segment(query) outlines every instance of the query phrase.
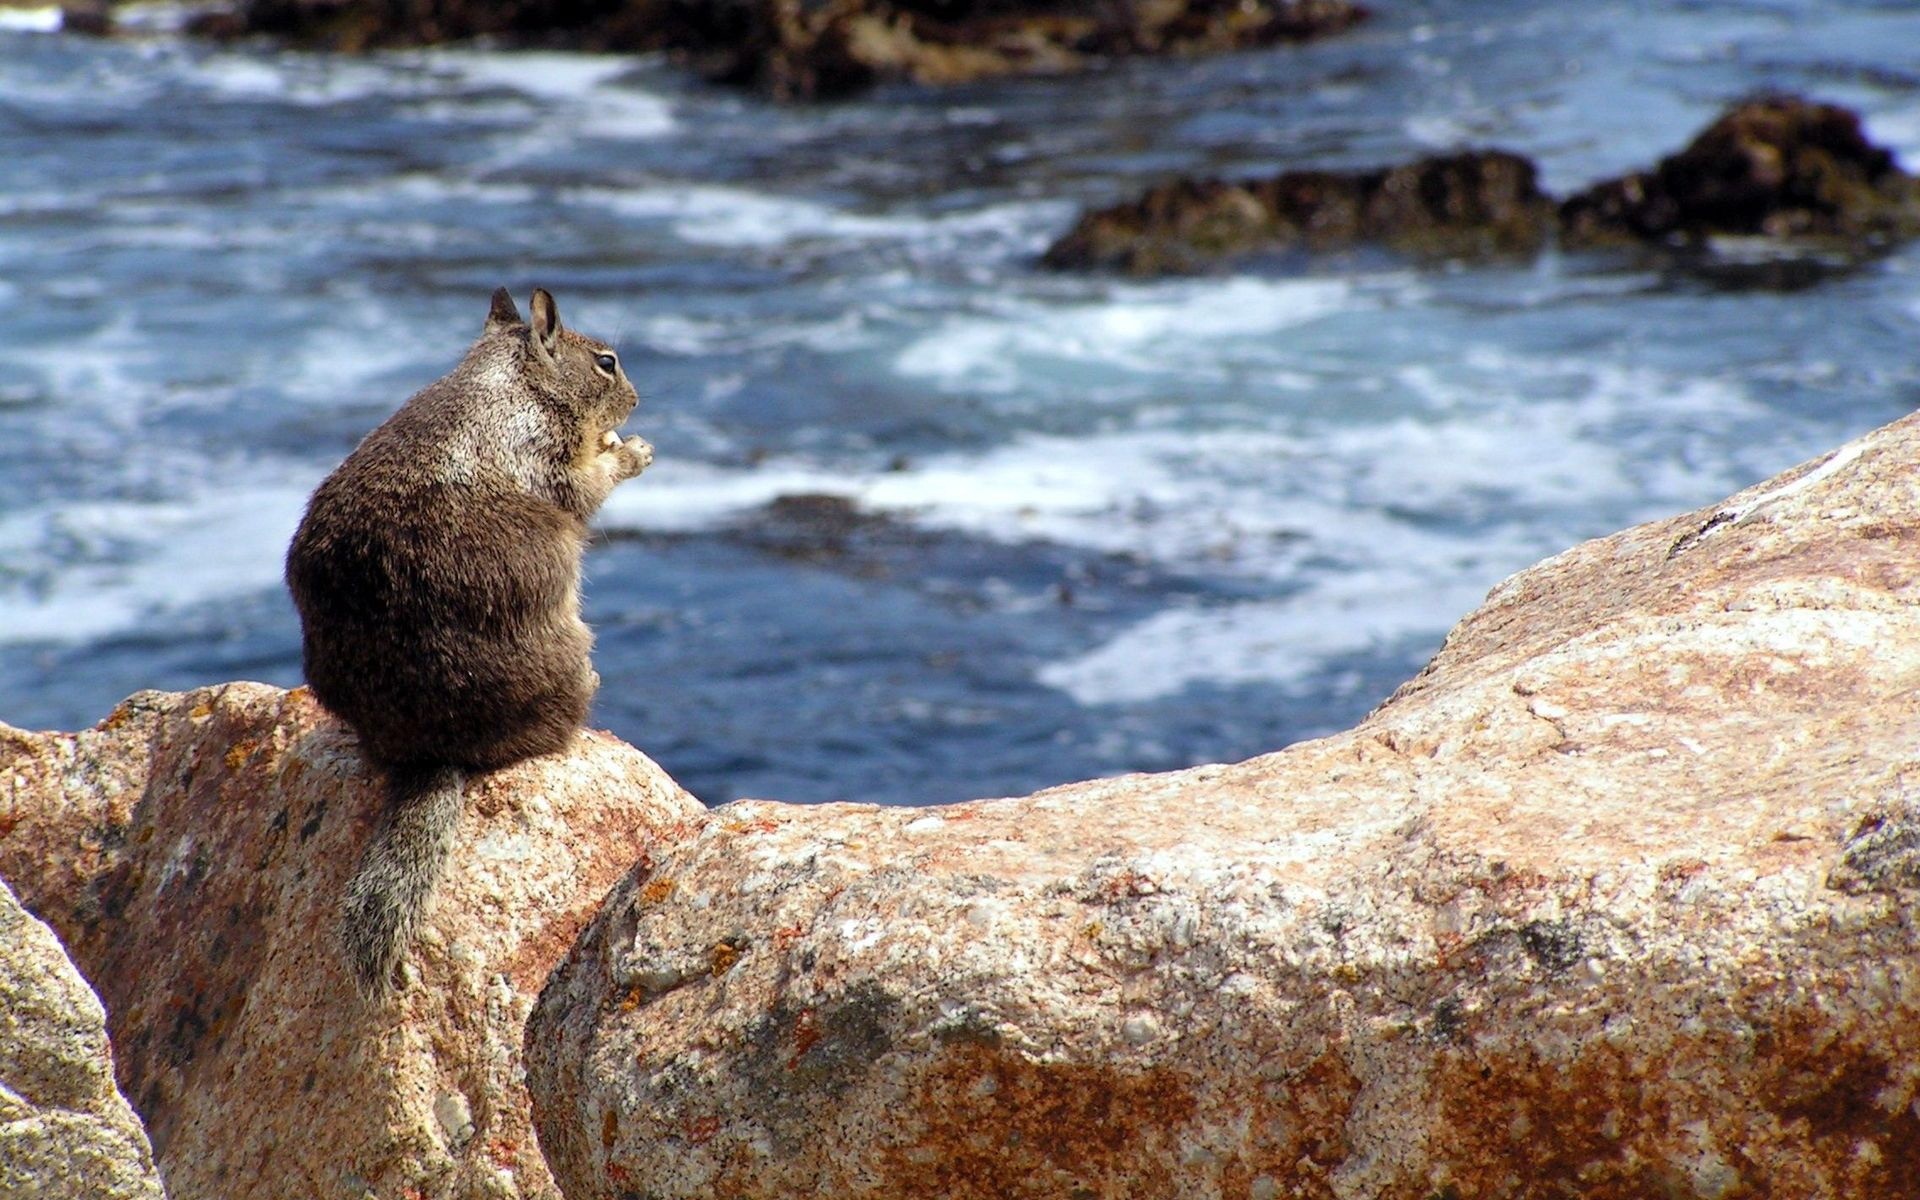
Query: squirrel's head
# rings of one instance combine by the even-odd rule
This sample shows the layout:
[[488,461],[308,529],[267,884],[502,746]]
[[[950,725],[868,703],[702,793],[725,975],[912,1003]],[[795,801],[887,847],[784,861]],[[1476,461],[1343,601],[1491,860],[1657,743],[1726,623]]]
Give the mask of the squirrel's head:
[[564,410],[565,414],[594,445],[625,421],[639,400],[612,347],[562,326],[552,294],[536,287],[531,298],[531,322],[523,320],[506,288],[495,290],[483,336],[508,335],[525,339],[524,368],[527,382],[538,396]]

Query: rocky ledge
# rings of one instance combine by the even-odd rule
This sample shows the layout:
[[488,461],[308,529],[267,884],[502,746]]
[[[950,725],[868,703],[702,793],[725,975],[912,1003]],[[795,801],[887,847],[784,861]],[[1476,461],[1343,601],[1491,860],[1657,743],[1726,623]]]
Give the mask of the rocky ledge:
[[1456,628],[1432,664],[1353,731],[1236,765],[1077,784],[1026,797],[920,809],[740,802],[629,872],[542,995],[528,1027],[529,1080],[543,1150],[568,1197],[1367,1197],[1374,1200],[1580,1196],[1587,1200],[1893,1197],[1920,1175],[1920,684],[1920,418],[1905,420],[1711,508],[1578,546],[1508,580]]
[[1567,248],[1645,247],[1697,259],[1719,241],[1761,238],[1831,254],[1866,255],[1920,233],[1920,183],[1865,137],[1856,113],[1790,96],[1767,96],[1733,105],[1682,150],[1648,170],[1603,182],[1557,204],[1537,189],[1533,164],[1517,155],[1492,150],[1431,158],[1395,168],[1358,172],[1289,171],[1267,179],[1238,182],[1179,180],[1153,188],[1135,200],[1088,212],[1042,256],[1045,265],[1063,269],[1107,269],[1142,275],[1194,271],[1251,254],[1375,245],[1417,258],[1477,259],[1533,254],[1556,239]]
[[[375,824],[381,787],[364,769],[353,740],[303,692],[238,683],[184,694],[140,693],[91,732],[35,735],[0,726],[0,876],[54,929],[105,1005],[121,1089],[145,1122],[167,1191],[175,1200],[282,1200],[286,1197],[556,1197],[531,1129],[520,1052],[525,1017],[542,982],[615,879],[704,811],[645,757],[606,736],[584,737],[569,757],[534,760],[470,785],[459,839],[410,961],[410,985],[386,1005],[363,1004],[339,960],[334,924],[339,894]],[[6,1195],[69,1195],[73,1180],[54,1173]]]
[[[173,1200],[314,1196],[541,1197],[1260,1197],[1853,1200],[1910,1195],[1920,1160],[1920,489],[1920,417],[1908,418],[1707,509],[1578,546],[1504,582],[1455,629],[1434,661],[1353,731],[1234,765],[1075,784],[1027,797],[915,809],[743,802],[706,813],[639,753],[602,735],[470,785],[461,835],[395,1000],[363,1004],[337,961],[332,914],[380,803],[352,740],[304,694],[249,684],[131,698],[94,731],[41,735],[0,728],[0,877],[56,931],[105,1004],[120,1088],[143,1119]],[[13,1016],[74,988],[12,958],[0,1108],[95,1106],[130,1195],[151,1192],[137,1137],[115,1121],[98,1040],[50,1060]],[[0,1176],[48,1192],[43,1138],[0,1144]],[[69,1061],[86,1086],[32,1091],[44,1061]]]
[[1351,0],[1175,0],[1156,4],[1114,5],[1092,0],[682,0],[540,0],[497,3],[469,0],[244,0],[234,11],[201,19],[195,30],[211,36],[272,35],[300,45],[351,50],[488,37],[512,44],[562,46],[592,50],[669,50],[715,80],[747,84],[781,99],[837,97],[891,78],[947,84],[998,75],[1067,72],[1106,58],[1147,54],[1190,55],[1306,39],[1342,30],[1363,19],[1366,11]]

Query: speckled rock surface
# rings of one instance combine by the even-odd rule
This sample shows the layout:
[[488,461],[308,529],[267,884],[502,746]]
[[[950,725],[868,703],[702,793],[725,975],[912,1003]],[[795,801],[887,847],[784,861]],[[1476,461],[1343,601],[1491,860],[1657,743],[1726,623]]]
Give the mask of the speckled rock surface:
[[0,882],[0,1196],[15,1198],[86,1196],[104,1200],[161,1200],[163,1193],[145,1132],[124,1098],[116,1090],[103,1010],[50,929],[27,912],[4,882]]
[[471,784],[455,849],[412,956],[410,985],[385,1007],[362,1004],[339,961],[334,929],[336,899],[374,825],[379,793],[349,735],[303,692],[238,683],[184,694],[140,693],[91,732],[34,735],[0,727],[0,873],[58,932],[105,1005],[122,1089],[143,1117],[174,1200],[311,1197],[546,1197],[556,1194],[532,1138],[520,1053],[523,1021],[539,986],[619,873],[702,810],[644,756],[609,737],[585,736],[569,756],[537,759]]
[[1343,1199],[1856,1200],[1920,1195],[1920,423],[1910,418],[1707,510],[1578,546],[1508,580],[1458,626],[1432,665],[1355,730],[1244,763],[1073,785],[1026,797],[919,810],[742,802],[627,875],[542,995],[529,1026],[529,1078],[542,1147],[570,1197],[1335,1197]]

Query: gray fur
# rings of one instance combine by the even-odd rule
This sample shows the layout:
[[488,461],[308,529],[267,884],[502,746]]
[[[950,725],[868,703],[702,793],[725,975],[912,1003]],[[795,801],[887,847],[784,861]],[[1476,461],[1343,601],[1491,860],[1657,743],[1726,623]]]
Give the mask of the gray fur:
[[362,994],[376,1000],[390,981],[450,851],[463,800],[463,773],[455,767],[441,767],[422,772],[394,770],[390,787],[390,801],[379,828],[349,884],[341,910],[341,932],[349,965]]
[[387,811],[346,893],[342,933],[359,984],[370,996],[383,994],[444,863],[459,816],[463,777],[565,748],[583,720],[599,680],[590,663],[591,634],[579,616],[579,573],[587,520],[619,482],[639,474],[651,462],[652,448],[635,436],[607,447],[603,438],[631,414],[638,397],[617,361],[610,374],[595,362],[610,348],[562,327],[551,295],[536,289],[528,325],[504,288],[496,292],[482,335],[451,373],[420,391],[363,442],[315,492],[287,556],[287,581],[302,620],[305,677],[320,702],[354,729],[368,758],[388,774]]

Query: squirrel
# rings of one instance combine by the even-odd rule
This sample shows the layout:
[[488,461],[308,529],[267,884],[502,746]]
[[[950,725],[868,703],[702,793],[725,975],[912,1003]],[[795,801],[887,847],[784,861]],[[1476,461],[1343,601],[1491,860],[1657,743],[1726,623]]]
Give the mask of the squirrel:
[[304,675],[316,699],[357,733],[365,756],[387,776],[384,816],[345,892],[340,932],[356,984],[369,999],[384,996],[450,851],[467,777],[565,748],[579,729],[600,681],[590,662],[592,636],[579,613],[580,564],[590,518],[616,485],[651,465],[652,446],[614,431],[636,408],[638,396],[610,346],[562,327],[552,294],[536,288],[528,324],[505,288],[495,291],[482,334],[453,371],[418,392],[367,437],[314,492],[286,556],[286,580],[302,622]]

